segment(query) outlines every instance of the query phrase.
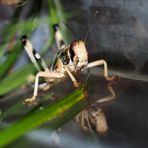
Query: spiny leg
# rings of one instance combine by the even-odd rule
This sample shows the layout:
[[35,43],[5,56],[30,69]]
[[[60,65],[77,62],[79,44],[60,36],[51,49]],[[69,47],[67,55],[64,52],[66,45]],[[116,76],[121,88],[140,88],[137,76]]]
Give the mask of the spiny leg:
[[32,98],[28,99],[25,100],[25,103],[31,103],[35,101],[38,93],[39,79],[40,77],[52,79],[56,79],[64,77],[64,75],[60,73],[52,72],[47,72],[41,71],[36,74],[34,89],[34,92]]
[[106,61],[102,59],[103,60],[99,60],[89,63],[88,64],[86,68],[90,68],[102,65],[104,66],[104,76],[106,80],[110,81],[114,81],[115,79],[115,78],[113,75],[112,77],[108,76],[108,71],[107,62]]

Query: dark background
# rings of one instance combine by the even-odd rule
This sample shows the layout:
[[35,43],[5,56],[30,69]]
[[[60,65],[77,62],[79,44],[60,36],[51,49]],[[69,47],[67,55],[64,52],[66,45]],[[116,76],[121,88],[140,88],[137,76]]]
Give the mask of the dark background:
[[[84,39],[89,28],[89,32],[86,44],[89,54],[89,61],[93,61],[102,58],[106,60],[112,73],[120,76],[120,81],[113,85],[118,99],[113,103],[103,107],[103,110],[106,116],[108,122],[109,130],[108,134],[103,136],[101,135],[97,136],[97,143],[94,147],[102,146],[103,147],[148,147],[148,74],[148,5],[148,0],[74,0],[61,0],[64,11],[72,14],[70,19],[67,22],[76,33],[79,39]],[[46,2],[38,1],[36,5],[32,5],[36,2],[32,0],[20,11],[13,13],[14,7],[6,6],[0,7],[0,17],[1,25],[3,25],[12,17],[20,12],[20,19],[26,18],[34,14],[35,10],[40,10],[39,15],[46,15]],[[78,141],[72,141],[78,144],[77,147],[93,147],[93,143],[90,145],[82,145],[87,141],[84,133],[77,131],[78,127],[77,128],[70,122],[64,126],[60,134],[62,139],[64,133],[71,132],[70,136],[74,134],[77,140],[80,139],[82,143],[77,143]],[[90,94],[92,98],[103,92],[102,91],[102,78],[98,78],[98,72],[97,70],[92,73],[89,79],[90,88],[88,93]],[[64,83],[64,90],[63,95],[69,87],[69,84]],[[61,83],[59,86],[59,91],[63,86]],[[69,145],[75,148],[74,144]],[[33,145],[37,145],[35,141]],[[6,13],[3,13],[4,9]],[[73,39],[77,39],[74,36]],[[58,94],[60,96],[60,90]]]
[[90,59],[96,58],[103,58],[107,60],[112,67],[123,68],[123,69],[148,74],[148,11],[147,13],[148,5],[148,0],[120,0],[116,1],[112,0],[108,1],[109,0],[87,0],[89,1],[81,0],[70,1],[66,0],[62,0],[65,10],[71,12],[69,11],[75,12],[76,15],[69,22],[71,27],[78,35],[82,39],[84,39],[86,33],[89,27],[90,30],[87,41],[88,50],[91,55]]

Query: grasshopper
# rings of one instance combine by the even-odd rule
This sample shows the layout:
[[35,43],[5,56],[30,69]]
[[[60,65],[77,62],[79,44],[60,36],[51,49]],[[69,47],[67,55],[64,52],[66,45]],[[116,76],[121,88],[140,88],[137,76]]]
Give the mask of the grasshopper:
[[[49,69],[47,65],[45,62],[33,47],[32,42],[28,39],[27,35],[23,35],[21,38],[22,43],[30,59],[39,72],[37,73],[35,77],[34,92],[32,97],[28,99],[25,100],[25,103],[30,104],[36,101],[37,96],[38,94],[39,82],[39,78],[45,78],[49,87],[46,88],[50,88],[50,83],[58,79],[65,78],[63,77],[69,76],[73,83],[75,87],[79,87],[80,84],[76,79],[74,75],[75,74],[84,70],[87,69],[98,66],[103,65],[104,67],[104,78],[108,81],[113,81],[117,78],[114,76],[110,76],[108,75],[108,71],[107,62],[103,59],[88,63],[88,53],[85,44],[85,42],[81,40],[77,40],[73,41],[70,45],[65,45],[62,34],[60,30],[60,28],[58,24],[54,24],[53,27],[55,34],[55,41],[58,49],[54,60],[50,68]],[[105,100],[101,100],[101,102],[107,101],[109,100],[103,99]]]

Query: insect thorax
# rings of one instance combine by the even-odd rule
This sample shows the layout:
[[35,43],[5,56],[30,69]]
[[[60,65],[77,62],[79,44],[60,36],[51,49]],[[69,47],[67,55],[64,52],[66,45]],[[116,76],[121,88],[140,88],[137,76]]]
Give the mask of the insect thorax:
[[68,65],[70,61],[70,58],[68,52],[68,48],[66,47],[58,51],[53,62],[52,66],[52,70],[55,70],[58,66],[59,68],[59,59],[60,61],[63,65]]
[[68,50],[61,50],[58,52],[59,58],[61,61],[63,65],[68,65],[70,60],[70,58],[68,54]]

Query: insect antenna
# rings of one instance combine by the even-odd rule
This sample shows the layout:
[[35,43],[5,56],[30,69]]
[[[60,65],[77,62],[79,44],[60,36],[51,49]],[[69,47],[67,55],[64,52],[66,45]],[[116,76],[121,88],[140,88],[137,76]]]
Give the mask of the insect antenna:
[[78,39],[78,36],[77,35],[73,30],[67,23],[63,22],[63,23],[72,33],[75,38]]
[[88,71],[85,79],[83,85],[84,88],[87,88],[88,86],[88,81],[90,76],[90,72],[87,68]]
[[90,28],[89,26],[84,39],[84,44],[85,44],[90,30]]

